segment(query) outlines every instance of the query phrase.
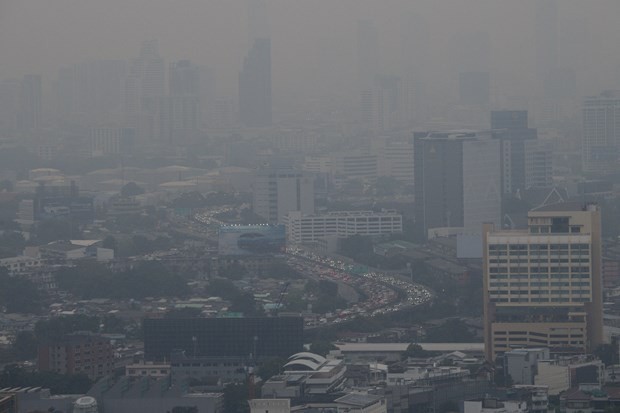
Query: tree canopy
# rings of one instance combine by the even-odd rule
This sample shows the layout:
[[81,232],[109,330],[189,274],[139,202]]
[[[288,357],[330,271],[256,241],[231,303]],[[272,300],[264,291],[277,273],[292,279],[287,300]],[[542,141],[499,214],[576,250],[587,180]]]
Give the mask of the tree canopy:
[[60,288],[68,291],[84,299],[99,298],[126,299],[133,298],[138,299],[146,297],[176,297],[186,295],[189,291],[186,281],[179,275],[170,272],[160,263],[151,261],[143,262],[128,270],[115,272],[98,263],[82,263],[77,266],[63,269],[56,275]]
[[10,313],[21,313],[38,314],[41,310],[41,303],[42,295],[33,283],[27,279],[23,278],[19,276],[11,277],[4,267],[0,267],[0,306],[2,306]]

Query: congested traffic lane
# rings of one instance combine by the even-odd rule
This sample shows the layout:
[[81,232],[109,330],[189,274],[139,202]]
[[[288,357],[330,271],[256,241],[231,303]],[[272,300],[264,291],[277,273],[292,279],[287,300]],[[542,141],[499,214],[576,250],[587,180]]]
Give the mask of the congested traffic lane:
[[319,320],[318,326],[340,323],[364,316],[374,316],[391,313],[429,302],[432,298],[432,294],[429,289],[419,284],[410,283],[392,275],[376,272],[367,272],[360,274],[353,274],[354,265],[331,258],[322,256],[312,252],[297,248],[288,248],[287,253],[287,258],[289,265],[304,274],[352,286],[360,291],[366,296],[365,300],[351,304],[348,308],[333,314],[325,314]]

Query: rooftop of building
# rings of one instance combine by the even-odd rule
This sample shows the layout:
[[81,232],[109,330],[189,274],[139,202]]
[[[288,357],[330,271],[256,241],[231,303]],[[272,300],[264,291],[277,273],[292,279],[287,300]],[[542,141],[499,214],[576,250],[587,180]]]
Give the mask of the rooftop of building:
[[[335,343],[339,350],[346,352],[405,352],[410,343]],[[468,352],[480,352],[484,351],[484,343],[418,343],[425,351],[450,352],[457,351]]]
[[491,131],[483,130],[457,129],[456,130],[438,131],[429,131],[426,136],[420,139],[429,140],[471,140],[478,139],[484,137],[491,137]]
[[335,402],[339,404],[343,404],[353,406],[359,408],[363,408],[371,405],[376,403],[382,399],[381,396],[363,393],[349,393],[335,400]]
[[162,378],[142,377],[137,380],[133,380],[125,376],[119,378],[107,377],[100,380],[91,388],[87,394],[96,398],[99,396],[111,399],[134,399],[178,397],[183,397],[218,398],[223,397],[223,393],[207,392],[190,392],[188,387],[184,383],[177,385],[173,384],[170,376]]
[[596,204],[591,203],[577,202],[562,202],[546,205],[544,205],[533,210],[530,212],[581,212],[590,210],[590,208],[599,208]]

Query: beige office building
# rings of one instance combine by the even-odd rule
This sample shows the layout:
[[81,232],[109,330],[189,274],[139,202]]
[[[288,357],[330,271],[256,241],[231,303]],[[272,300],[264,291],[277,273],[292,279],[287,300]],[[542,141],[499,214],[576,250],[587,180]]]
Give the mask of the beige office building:
[[492,360],[512,348],[535,347],[548,347],[552,354],[578,354],[591,351],[603,342],[602,311],[601,245],[600,209],[595,205],[558,204],[531,211],[528,215],[528,230],[497,231],[491,223],[484,226],[484,237],[483,259],[485,350],[487,359]]

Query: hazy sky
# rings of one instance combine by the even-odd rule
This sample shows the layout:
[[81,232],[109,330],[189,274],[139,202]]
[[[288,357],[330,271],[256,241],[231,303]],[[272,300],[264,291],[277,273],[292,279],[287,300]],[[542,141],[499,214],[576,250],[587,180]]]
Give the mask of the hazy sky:
[[[491,39],[491,64],[493,82],[516,94],[530,86],[534,70],[534,0],[266,0],[271,20],[274,94],[315,94],[344,92],[353,87],[356,73],[356,24],[359,19],[373,19],[378,29],[383,71],[397,73],[402,56],[401,29],[417,16],[428,26],[428,66],[434,82],[441,86],[455,81],[450,56],[454,40],[459,34],[480,31],[487,31]],[[30,73],[54,74],[61,66],[92,58],[128,58],[137,55],[141,40],[155,38],[159,40],[161,52],[167,61],[186,58],[212,66],[217,73],[220,93],[235,95],[238,70],[247,48],[247,0],[0,0],[0,78]],[[560,62],[573,64],[578,72],[580,92],[592,94],[603,88],[613,88],[620,78],[620,26],[616,23],[620,12],[620,0],[560,0]]]

